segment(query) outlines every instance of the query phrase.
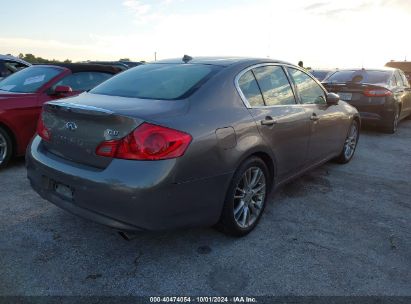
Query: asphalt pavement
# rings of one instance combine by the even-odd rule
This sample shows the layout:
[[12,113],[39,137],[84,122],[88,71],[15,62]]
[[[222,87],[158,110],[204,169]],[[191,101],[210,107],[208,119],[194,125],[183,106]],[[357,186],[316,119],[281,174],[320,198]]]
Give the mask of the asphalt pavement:
[[174,296],[197,295],[341,295],[394,295],[411,296],[411,120],[401,122],[398,133],[394,135],[383,134],[373,130],[363,130],[357,151],[352,162],[346,165],[328,163],[288,184],[272,195],[264,215],[256,230],[246,237],[239,239],[228,237],[212,229],[193,229],[156,233],[140,232],[133,241],[126,241],[111,229],[74,216],[43,200],[30,188],[22,159],[15,160],[10,167],[0,172],[0,295],[155,295]]

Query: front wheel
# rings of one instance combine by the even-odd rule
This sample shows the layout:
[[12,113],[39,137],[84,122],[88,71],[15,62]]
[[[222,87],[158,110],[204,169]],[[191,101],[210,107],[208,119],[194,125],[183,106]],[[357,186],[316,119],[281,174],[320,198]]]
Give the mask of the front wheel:
[[11,139],[9,135],[4,129],[0,127],[0,169],[6,166],[7,164],[11,158],[12,154],[12,143]]
[[341,153],[336,159],[337,162],[343,164],[348,163],[352,158],[355,152],[358,143],[359,133],[359,126],[358,121],[354,120],[351,125],[345,141],[343,149]]
[[226,196],[225,202],[220,220],[217,226],[218,229],[227,234],[238,237],[246,235],[254,229],[258,222],[264,210],[268,194],[269,176],[267,167],[261,159],[256,157],[252,157],[243,163],[235,173]]

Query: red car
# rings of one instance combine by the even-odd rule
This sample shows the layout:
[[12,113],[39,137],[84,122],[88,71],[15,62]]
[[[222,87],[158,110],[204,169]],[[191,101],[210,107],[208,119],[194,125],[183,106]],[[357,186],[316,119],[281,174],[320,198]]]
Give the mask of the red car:
[[35,132],[39,115],[43,104],[48,101],[80,94],[82,92],[87,91],[121,71],[120,69],[110,66],[90,64],[63,64],[61,65],[42,65],[32,66],[11,75],[0,82],[0,168],[5,167],[13,155],[17,156],[23,155],[28,144]]

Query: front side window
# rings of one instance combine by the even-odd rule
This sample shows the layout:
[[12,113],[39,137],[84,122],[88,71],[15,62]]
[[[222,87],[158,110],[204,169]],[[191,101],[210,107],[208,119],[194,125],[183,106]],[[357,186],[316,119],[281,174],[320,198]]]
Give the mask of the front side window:
[[173,100],[186,98],[190,95],[223,67],[218,66],[202,64],[151,64],[141,65],[121,73],[113,77],[90,91],[90,93],[97,94],[147,99]]
[[53,88],[61,85],[65,86],[69,86],[75,91],[87,91],[95,87],[104,81],[112,77],[113,75],[108,73],[100,72],[95,72],[91,71],[89,72],[77,72],[66,76],[53,86]]
[[291,68],[287,68],[297,88],[300,97],[301,103],[306,104],[326,104],[326,96],[324,91],[310,76],[303,72],[297,69]]
[[34,93],[45,84],[58,75],[62,72],[62,69],[57,68],[53,67],[29,67],[24,69],[13,74],[1,81],[0,86],[0,90],[5,91],[19,93]]
[[294,95],[288,80],[281,66],[264,66],[253,69],[256,78],[264,98],[265,103],[267,106],[280,105],[290,105],[295,104],[295,100]]
[[251,70],[240,76],[242,77],[238,80],[238,84],[244,96],[247,100],[251,107],[265,106],[264,105],[264,101],[262,97],[261,93],[254,75]]

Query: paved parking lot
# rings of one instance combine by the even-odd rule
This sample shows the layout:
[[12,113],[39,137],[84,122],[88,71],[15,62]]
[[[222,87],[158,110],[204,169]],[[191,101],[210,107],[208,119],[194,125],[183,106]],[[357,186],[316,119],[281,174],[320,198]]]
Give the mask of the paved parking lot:
[[363,131],[356,156],[350,164],[344,166],[329,163],[290,183],[274,194],[258,228],[246,238],[238,239],[227,237],[211,229],[198,229],[158,233],[141,233],[129,243],[110,229],[73,216],[43,200],[31,190],[27,181],[23,160],[17,160],[6,170],[0,171],[0,295],[246,295],[411,295],[411,120],[401,122],[399,132],[394,135],[381,134],[372,130]]

